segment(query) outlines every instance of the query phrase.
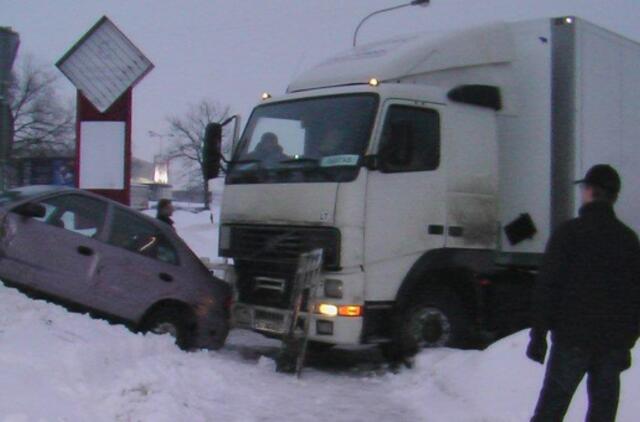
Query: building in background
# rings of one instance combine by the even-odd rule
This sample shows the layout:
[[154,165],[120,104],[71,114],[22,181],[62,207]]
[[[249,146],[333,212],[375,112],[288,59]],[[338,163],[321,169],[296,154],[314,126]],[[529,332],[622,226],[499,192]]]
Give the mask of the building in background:
[[149,207],[149,201],[157,201],[163,198],[171,199],[173,195],[172,187],[169,183],[168,170],[168,162],[157,156],[153,162],[151,162],[136,158],[132,158],[131,181],[131,206],[140,209],[144,209]]
[[75,183],[75,157],[71,154],[63,155],[56,153],[50,156],[42,155],[37,156],[16,158],[14,161],[15,174],[12,175],[10,185],[15,186],[40,185],[53,185],[74,187]]

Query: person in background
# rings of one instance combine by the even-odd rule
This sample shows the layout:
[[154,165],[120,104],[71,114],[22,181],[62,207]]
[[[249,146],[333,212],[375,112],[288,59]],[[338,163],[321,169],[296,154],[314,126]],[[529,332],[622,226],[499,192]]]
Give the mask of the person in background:
[[171,217],[173,216],[174,208],[171,199],[160,199],[157,206],[157,213],[156,218],[164,222],[169,225],[173,228],[174,226],[174,222]]
[[576,182],[581,185],[583,203],[578,217],[560,226],[551,236],[533,295],[533,322],[527,356],[536,362],[544,364],[547,348],[547,332],[551,331],[552,347],[544,383],[532,422],[558,422],[563,420],[577,387],[586,374],[589,399],[587,422],[613,422],[616,418],[620,388],[620,374],[631,366],[631,350],[638,339],[640,318],[640,244],[637,234],[617,219],[614,208],[621,186],[619,174],[610,166],[601,164],[591,168],[584,179]]

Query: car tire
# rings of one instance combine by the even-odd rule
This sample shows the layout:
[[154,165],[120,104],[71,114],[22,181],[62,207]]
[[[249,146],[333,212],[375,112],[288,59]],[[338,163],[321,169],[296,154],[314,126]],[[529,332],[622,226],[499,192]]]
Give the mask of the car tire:
[[221,349],[224,345],[228,336],[230,330],[230,326],[228,316],[221,312],[221,313],[216,314],[214,327],[211,327],[209,332],[207,334],[210,339],[210,348],[213,350],[217,350]]
[[469,345],[471,337],[470,321],[461,302],[454,293],[446,290],[428,290],[419,295],[407,306],[405,311],[398,313],[395,318],[394,337],[392,342],[381,345],[381,350],[385,358],[389,360],[398,360],[413,356],[425,348],[440,348],[444,347],[457,348],[464,348]]
[[146,333],[150,332],[156,334],[171,334],[175,339],[176,345],[183,350],[190,350],[194,347],[195,341],[195,323],[194,319],[187,311],[174,307],[164,307],[154,311],[146,317],[142,325],[141,331]]

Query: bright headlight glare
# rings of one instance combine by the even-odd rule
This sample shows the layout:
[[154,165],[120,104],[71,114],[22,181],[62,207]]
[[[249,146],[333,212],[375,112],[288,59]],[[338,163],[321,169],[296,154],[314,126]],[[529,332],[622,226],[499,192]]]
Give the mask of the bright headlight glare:
[[343,285],[342,281],[333,279],[327,279],[324,283],[324,291],[325,297],[338,298],[343,298]]
[[219,249],[224,250],[229,249],[231,245],[231,227],[227,226],[221,226],[220,230],[219,239]]
[[319,304],[317,308],[318,313],[325,316],[334,317],[338,315],[338,308],[336,305],[328,304]]

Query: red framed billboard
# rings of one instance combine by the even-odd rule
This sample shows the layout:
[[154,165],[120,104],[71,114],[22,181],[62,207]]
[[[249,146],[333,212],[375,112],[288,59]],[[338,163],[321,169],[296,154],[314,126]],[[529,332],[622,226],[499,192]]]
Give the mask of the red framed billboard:
[[127,205],[130,204],[131,163],[132,139],[131,135],[132,113],[132,89],[130,88],[103,113],[96,109],[93,105],[80,91],[77,95],[76,148],[76,186],[99,194]]

